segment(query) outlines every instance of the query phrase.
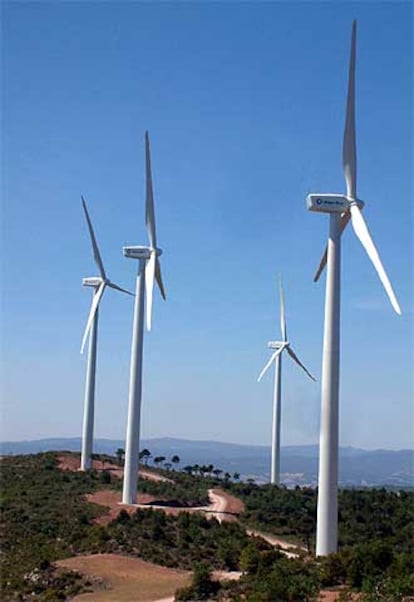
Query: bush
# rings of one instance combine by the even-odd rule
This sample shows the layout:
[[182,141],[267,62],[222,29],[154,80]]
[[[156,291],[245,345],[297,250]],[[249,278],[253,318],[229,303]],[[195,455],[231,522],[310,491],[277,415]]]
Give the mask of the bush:
[[220,588],[220,584],[217,582],[212,580],[210,569],[206,563],[197,563],[195,566],[191,585],[185,588],[178,590],[175,595],[175,600],[180,601],[208,600],[218,592]]

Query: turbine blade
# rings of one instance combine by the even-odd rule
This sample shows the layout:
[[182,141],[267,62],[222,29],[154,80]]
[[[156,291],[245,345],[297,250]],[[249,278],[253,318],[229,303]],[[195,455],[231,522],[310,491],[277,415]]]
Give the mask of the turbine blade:
[[150,247],[156,249],[156,231],[155,222],[154,203],[152,179],[151,168],[150,149],[150,145],[148,131],[145,135],[146,163],[146,225],[149,239]]
[[357,204],[356,203],[351,205],[350,211],[351,211],[352,224],[356,235],[365,249],[375,268],[388,296],[393,307],[397,314],[401,315],[401,310],[398,302],[389,279],[386,273],[380,258],[362,214]]
[[355,75],[356,53],[356,21],[354,20],[352,27],[351,46],[349,67],[348,86],[346,110],[346,116],[343,143],[343,167],[347,190],[347,196],[355,200],[356,196],[356,171],[357,167],[356,146],[355,115]]
[[313,281],[316,282],[318,281],[327,263],[327,254],[328,252],[327,245],[317,270],[314,277]]
[[135,296],[135,294],[121,287],[110,281],[107,281],[107,285],[112,288],[132,296]]
[[87,338],[90,330],[99,305],[100,300],[104,291],[106,285],[103,281],[95,291],[92,301],[91,307],[86,326],[82,340],[80,353],[83,354],[84,349]]
[[[325,267],[327,262],[327,247],[326,247],[322,258],[314,277],[314,282],[317,282]],[[341,214],[340,227],[340,234],[341,236],[349,222],[351,217],[349,212]]]
[[316,382],[316,380],[313,376],[300,361],[296,355],[291,348],[291,347],[288,346],[287,349],[288,352],[291,357],[306,373],[312,380]]
[[147,330],[150,331],[151,329],[152,309],[153,297],[154,280],[155,272],[155,266],[157,257],[155,251],[151,252],[149,260],[147,262],[145,269],[145,275],[146,297],[146,308]]
[[282,346],[277,350],[273,353],[261,372],[256,382],[260,382],[262,378],[266,372],[270,367],[272,363],[283,350],[285,346]]
[[81,198],[84,211],[89,231],[92,246],[95,263],[96,263],[100,273],[101,277],[106,281],[106,276],[102,260],[94,232],[92,224],[86,204],[83,195]]
[[282,277],[280,274],[279,280],[280,302],[280,319],[282,339],[284,341],[288,340],[287,339],[286,320],[285,311],[284,294],[282,282]]
[[166,295],[165,290],[162,279],[160,261],[157,255],[155,266],[155,279],[159,288],[161,294],[164,300],[166,300]]

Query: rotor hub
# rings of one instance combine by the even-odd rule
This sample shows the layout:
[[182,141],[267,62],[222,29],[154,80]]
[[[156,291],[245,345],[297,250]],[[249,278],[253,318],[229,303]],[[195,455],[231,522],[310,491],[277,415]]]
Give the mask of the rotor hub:
[[364,201],[361,200],[357,198],[349,198],[348,196],[349,206],[350,207],[356,205],[358,206],[360,210],[362,210],[365,204]]

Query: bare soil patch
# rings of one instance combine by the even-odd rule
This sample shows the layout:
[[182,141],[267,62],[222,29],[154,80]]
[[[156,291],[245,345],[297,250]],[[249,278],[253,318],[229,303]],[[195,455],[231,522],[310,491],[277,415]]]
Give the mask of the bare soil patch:
[[[76,471],[80,470],[80,455],[76,454],[69,454],[63,453],[57,455],[58,467],[62,470]],[[122,467],[116,464],[109,462],[103,462],[100,460],[92,460],[92,468],[98,472],[106,470],[118,476],[122,476],[123,472]]]
[[[62,470],[78,471],[80,468],[80,456],[78,455],[61,453],[57,457],[58,463],[58,467]],[[99,460],[92,460],[92,468],[97,471],[100,472],[104,470],[109,472],[120,478],[123,478],[123,467],[113,463]],[[147,468],[140,468],[139,473],[140,477],[155,481],[169,482],[173,484],[173,480],[154,472]]]
[[212,578],[215,580],[223,582],[230,581],[238,581],[241,577],[243,573],[240,571],[232,571],[214,570],[216,571],[212,571]]
[[139,476],[150,480],[157,481],[165,482],[174,483],[174,480],[166,477],[157,473],[151,472],[148,468],[142,469],[142,467],[139,471]]
[[176,590],[189,584],[191,579],[191,572],[163,567],[138,559],[112,554],[96,554],[98,555],[80,556],[58,561],[57,565],[76,571],[95,579],[103,580],[106,587],[93,592],[80,594],[74,598],[72,602],[150,602],[173,595]]
[[[318,602],[337,602],[341,593],[344,588],[339,586],[337,589],[325,590],[321,590],[318,598]],[[352,593],[351,595],[353,600],[356,602],[361,599],[361,595],[357,593]]]

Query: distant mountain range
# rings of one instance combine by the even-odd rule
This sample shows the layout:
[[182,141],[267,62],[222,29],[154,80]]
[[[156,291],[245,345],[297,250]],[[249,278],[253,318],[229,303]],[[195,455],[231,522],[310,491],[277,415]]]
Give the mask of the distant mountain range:
[[[169,458],[176,453],[181,458],[181,467],[190,464],[211,464],[231,473],[238,472],[243,480],[252,478],[260,483],[267,482],[269,478],[270,448],[265,446],[245,445],[212,441],[199,441],[171,438],[142,439],[141,449],[146,448],[150,450],[153,456],[162,455]],[[339,454],[339,479],[342,486],[358,487],[365,486],[414,487],[414,450],[366,450],[350,447],[341,447]],[[318,458],[318,445],[313,445],[283,447],[281,451],[281,470],[282,482],[289,487],[296,486],[317,486]],[[81,438],[58,438],[27,441],[0,443],[1,455],[30,454],[45,451],[55,451],[62,450],[79,452],[81,447]],[[95,453],[114,454],[117,448],[124,448],[124,440],[95,439]]]

